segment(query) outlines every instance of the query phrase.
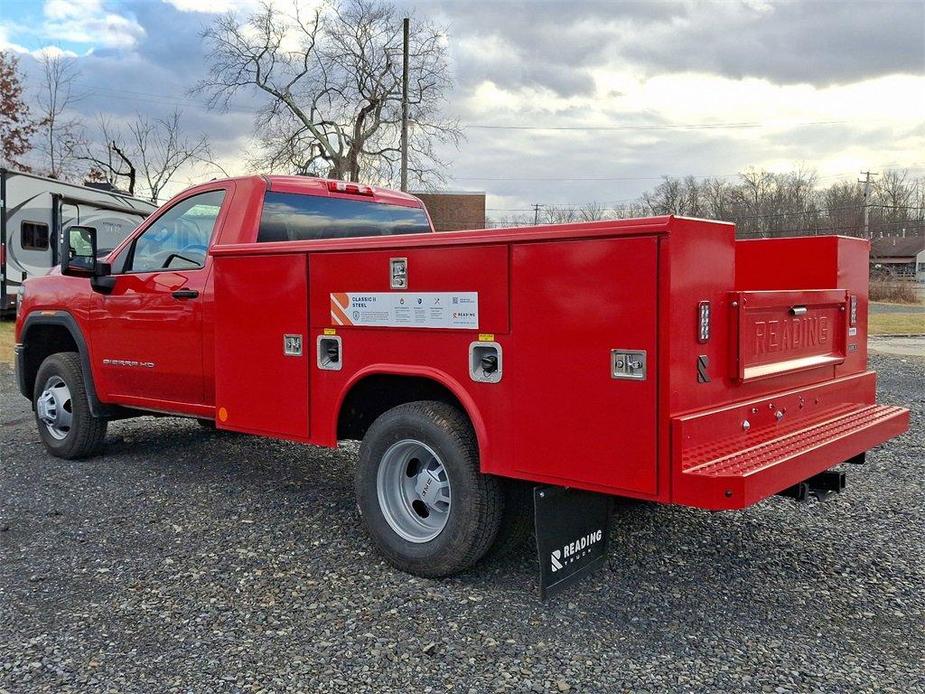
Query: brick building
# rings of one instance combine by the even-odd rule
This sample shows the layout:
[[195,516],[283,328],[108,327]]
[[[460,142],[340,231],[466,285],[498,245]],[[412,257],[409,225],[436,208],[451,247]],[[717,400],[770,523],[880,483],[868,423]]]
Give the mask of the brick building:
[[486,192],[452,191],[428,192],[419,192],[415,191],[411,193],[421,199],[431,217],[436,232],[484,228],[486,220]]

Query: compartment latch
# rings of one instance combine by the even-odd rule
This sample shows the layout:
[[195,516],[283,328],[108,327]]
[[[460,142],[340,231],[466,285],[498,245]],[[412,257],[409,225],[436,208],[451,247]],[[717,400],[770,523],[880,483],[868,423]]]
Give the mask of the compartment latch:
[[647,366],[647,354],[645,350],[637,350],[615,349],[611,351],[611,374],[613,379],[646,380]]

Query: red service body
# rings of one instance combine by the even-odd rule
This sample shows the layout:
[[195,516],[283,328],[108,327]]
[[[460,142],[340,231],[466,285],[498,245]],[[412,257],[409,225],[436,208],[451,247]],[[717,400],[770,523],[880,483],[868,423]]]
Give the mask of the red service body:
[[[732,224],[671,216],[493,230],[285,240],[262,239],[266,200],[277,194],[355,200],[418,211],[422,204],[410,195],[360,186],[350,190],[313,179],[257,176],[213,182],[185,192],[160,209],[108,257],[115,281],[109,291],[93,291],[85,278],[55,275],[27,282],[18,322],[23,392],[32,395],[29,329],[64,313],[80,333],[97,409],[117,407],[214,419],[219,428],[327,446],[362,434],[372,414],[363,403],[392,401],[407,392],[441,393],[465,412],[475,433],[481,473],[714,510],[743,508],[863,453],[908,428],[908,410],[876,403],[876,376],[867,366],[868,240],[832,236],[737,241]],[[120,273],[117,266],[139,236],[185,199],[218,190],[221,204],[201,267]],[[473,354],[497,357],[498,370],[480,381]]]

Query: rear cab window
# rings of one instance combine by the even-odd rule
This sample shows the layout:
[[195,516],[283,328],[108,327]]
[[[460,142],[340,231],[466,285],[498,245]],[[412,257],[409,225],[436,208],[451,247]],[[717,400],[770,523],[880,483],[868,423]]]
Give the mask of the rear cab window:
[[370,201],[302,194],[274,192],[269,191],[265,195],[257,242],[294,241],[424,233],[430,233],[432,229],[424,209]]

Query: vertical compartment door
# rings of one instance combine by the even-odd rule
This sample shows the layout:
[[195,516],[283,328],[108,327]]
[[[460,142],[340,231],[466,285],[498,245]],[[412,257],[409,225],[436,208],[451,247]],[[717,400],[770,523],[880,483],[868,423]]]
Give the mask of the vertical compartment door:
[[512,254],[512,348],[505,358],[505,377],[512,389],[515,469],[545,479],[641,493],[656,494],[656,429],[657,240],[654,236],[515,245]]
[[219,427],[257,434],[301,440],[307,439],[309,432],[309,367],[313,352],[308,337],[308,308],[307,257],[301,254],[218,257],[215,264],[215,375],[217,423]]

